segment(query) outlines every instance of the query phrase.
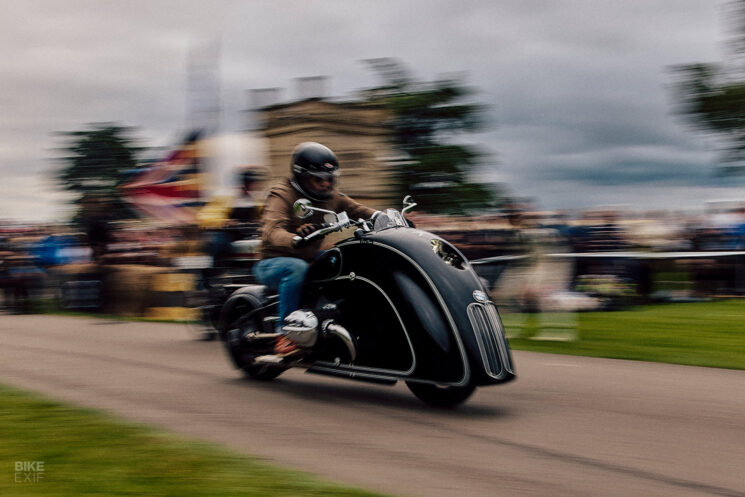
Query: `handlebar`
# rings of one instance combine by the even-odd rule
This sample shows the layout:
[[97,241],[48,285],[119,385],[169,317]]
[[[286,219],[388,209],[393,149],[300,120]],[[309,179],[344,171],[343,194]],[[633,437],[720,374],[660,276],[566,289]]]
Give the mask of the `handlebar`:
[[337,214],[338,221],[334,223],[322,223],[320,228],[317,230],[304,237],[297,235],[293,237],[293,242],[295,246],[299,247],[316,239],[324,236],[330,233],[338,231],[351,226],[364,226],[367,221],[360,219],[356,221],[350,220],[345,212]]
[[[298,218],[305,219],[309,217],[314,213],[322,213],[329,214],[336,217],[337,222],[333,223],[325,223],[317,230],[305,237],[297,235],[293,236],[293,244],[298,247],[317,238],[324,236],[329,233],[351,226],[361,226],[365,232],[371,232],[377,216],[383,212],[376,211],[370,220],[364,220],[350,221],[346,212],[336,213],[332,211],[312,206],[312,203],[307,199],[302,198],[295,201],[293,205],[293,209]],[[396,214],[397,221],[394,223],[399,226],[408,226],[413,227],[413,223],[402,216],[408,211],[417,205],[411,196],[407,195],[404,199],[404,209],[400,214]]]

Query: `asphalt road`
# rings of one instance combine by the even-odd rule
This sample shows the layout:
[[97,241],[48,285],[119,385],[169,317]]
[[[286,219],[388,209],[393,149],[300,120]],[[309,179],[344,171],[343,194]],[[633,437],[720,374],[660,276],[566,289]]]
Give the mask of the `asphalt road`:
[[182,326],[43,316],[4,316],[0,316],[0,382],[44,393],[71,403],[104,409],[126,419],[151,424],[192,437],[216,442],[278,464],[312,472],[331,480],[404,496],[730,496],[745,497],[745,371],[738,371],[515,352],[518,380],[508,385],[480,388],[467,404],[454,411],[437,411],[420,404],[403,385],[386,387],[333,379],[291,370],[270,384],[245,380],[229,364],[218,342],[194,342]]

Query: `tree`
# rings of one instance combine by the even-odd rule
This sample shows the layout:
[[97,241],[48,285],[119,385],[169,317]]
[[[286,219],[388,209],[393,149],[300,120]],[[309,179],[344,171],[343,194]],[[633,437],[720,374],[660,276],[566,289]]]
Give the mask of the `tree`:
[[420,82],[409,77],[404,67],[396,60],[386,58],[365,61],[383,78],[384,85],[363,91],[363,95],[371,102],[382,105],[390,110],[394,145],[401,154],[394,176],[399,196],[411,193],[423,211],[460,214],[494,205],[498,195],[492,185],[473,182],[469,179],[469,173],[483,162],[484,155],[474,147],[446,142],[461,133],[477,131],[483,126],[482,116],[483,106],[465,101],[473,92],[457,78],[443,79],[430,82]]
[[680,104],[679,111],[688,122],[698,129],[713,134],[721,140],[722,146],[720,172],[724,174],[745,174],[745,86],[745,74],[742,57],[745,52],[745,1],[738,0],[729,4],[735,24],[735,32],[730,44],[732,50],[729,60],[723,63],[699,63],[676,66],[674,70],[679,78],[674,87],[675,96]]
[[[111,210],[109,214],[113,219],[131,217],[131,210],[121,198],[118,189],[127,171],[132,170],[137,166],[137,155],[142,149],[133,145],[133,139],[128,136],[132,128],[106,123],[104,124],[93,124],[84,130],[60,133],[67,142],[63,149],[64,156],[58,159],[65,165],[57,172],[57,179],[65,190],[80,194],[73,201],[83,208],[92,199],[104,200]],[[80,217],[80,211],[76,217]]]

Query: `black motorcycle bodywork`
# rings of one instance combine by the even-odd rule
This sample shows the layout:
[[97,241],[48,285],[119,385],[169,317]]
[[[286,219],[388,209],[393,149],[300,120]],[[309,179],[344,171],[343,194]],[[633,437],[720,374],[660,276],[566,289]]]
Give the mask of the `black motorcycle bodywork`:
[[[475,387],[506,382],[516,377],[497,308],[489,301],[487,290],[462,254],[445,240],[428,232],[406,226],[388,225],[381,229],[355,231],[355,236],[337,243],[333,249],[323,253],[311,266],[306,280],[302,308],[314,309],[332,308],[334,320],[353,335],[355,353],[353,357],[338,339],[321,339],[304,360],[292,365],[306,367],[311,372],[386,383],[404,380],[416,395],[434,405],[453,405],[467,398]],[[250,285],[237,290],[226,302],[221,313],[221,333],[233,362],[252,376],[260,377],[251,361],[262,351],[240,339],[247,326],[256,328],[258,333],[271,334],[276,313],[276,296],[261,285]],[[268,366],[260,369],[273,378],[285,368],[278,366]],[[448,390],[463,392],[462,399],[446,400]]]

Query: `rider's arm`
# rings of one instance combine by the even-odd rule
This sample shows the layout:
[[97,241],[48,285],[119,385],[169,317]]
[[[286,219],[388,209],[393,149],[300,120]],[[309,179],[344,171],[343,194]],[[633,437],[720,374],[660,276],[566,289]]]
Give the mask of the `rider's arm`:
[[262,223],[262,244],[271,249],[286,253],[286,255],[305,259],[313,257],[320,247],[321,240],[313,241],[301,249],[295,248],[293,239],[296,235],[296,231],[301,222],[290,214],[291,207],[285,199],[276,194],[270,193],[263,210]]
[[279,196],[274,194],[270,194],[264,207],[262,219],[262,242],[275,247],[292,248],[292,240],[295,235],[291,220],[287,213],[287,203]]
[[340,206],[336,211],[345,211],[351,220],[363,219],[367,219],[371,218],[375,210],[358,203],[349,197],[342,193],[339,193],[339,197]]

